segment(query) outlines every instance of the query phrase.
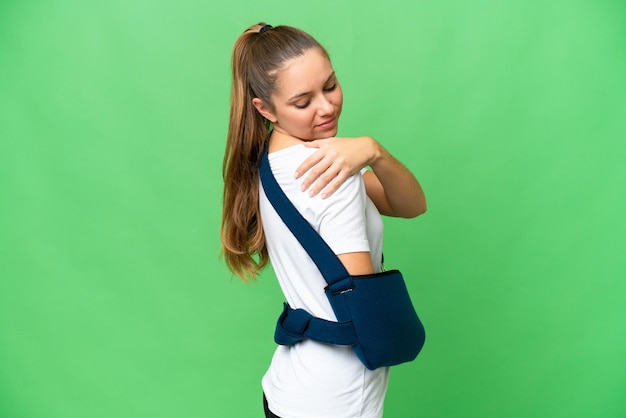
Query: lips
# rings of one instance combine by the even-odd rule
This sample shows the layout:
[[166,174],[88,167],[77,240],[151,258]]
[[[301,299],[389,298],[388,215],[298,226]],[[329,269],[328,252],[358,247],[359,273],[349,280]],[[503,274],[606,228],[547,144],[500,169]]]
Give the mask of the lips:
[[333,128],[335,126],[336,122],[336,118],[332,118],[322,123],[317,125],[318,128],[327,129]]

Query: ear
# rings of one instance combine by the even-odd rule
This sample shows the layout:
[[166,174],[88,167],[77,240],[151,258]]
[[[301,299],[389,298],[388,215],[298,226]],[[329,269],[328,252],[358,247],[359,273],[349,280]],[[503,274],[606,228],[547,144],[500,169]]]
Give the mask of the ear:
[[253,97],[252,102],[255,107],[260,114],[271,122],[275,123],[277,119],[274,114],[264,102],[259,98],[254,98]]

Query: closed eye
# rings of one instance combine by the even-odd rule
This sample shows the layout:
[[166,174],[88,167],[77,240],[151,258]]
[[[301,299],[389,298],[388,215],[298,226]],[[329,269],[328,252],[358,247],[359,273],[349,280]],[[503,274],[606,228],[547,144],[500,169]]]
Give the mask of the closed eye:
[[[334,91],[337,87],[338,86],[337,82],[336,82],[331,85],[323,89],[325,93],[326,92],[330,92]],[[310,102],[310,100],[305,103],[299,104],[294,104],[295,107],[299,109],[304,109],[309,106]]]

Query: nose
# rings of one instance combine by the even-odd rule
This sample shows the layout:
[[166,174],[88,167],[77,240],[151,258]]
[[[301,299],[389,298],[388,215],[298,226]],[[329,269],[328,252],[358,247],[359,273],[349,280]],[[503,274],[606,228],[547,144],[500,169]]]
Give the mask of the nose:
[[318,114],[324,116],[322,115],[326,115],[334,113],[334,106],[332,102],[325,96],[322,96],[321,99],[318,109]]

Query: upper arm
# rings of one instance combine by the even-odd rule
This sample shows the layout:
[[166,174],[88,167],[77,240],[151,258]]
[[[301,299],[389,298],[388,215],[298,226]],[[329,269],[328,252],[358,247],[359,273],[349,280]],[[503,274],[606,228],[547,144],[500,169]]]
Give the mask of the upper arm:
[[360,175],[354,175],[347,179],[345,183],[333,195],[326,199],[313,198],[317,203],[318,232],[335,253],[350,275],[370,274],[375,272],[370,254],[370,246],[367,234],[367,222],[366,213],[367,197],[364,183]]

